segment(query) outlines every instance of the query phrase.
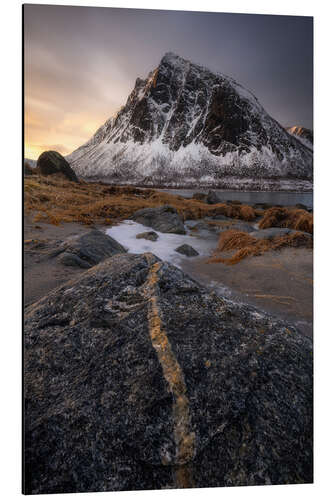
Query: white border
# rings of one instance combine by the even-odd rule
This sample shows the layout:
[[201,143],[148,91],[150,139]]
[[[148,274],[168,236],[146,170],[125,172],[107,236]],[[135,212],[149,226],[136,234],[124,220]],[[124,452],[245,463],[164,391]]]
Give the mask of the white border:
[[[139,8],[160,8],[164,9],[296,15],[315,15],[315,257],[315,422],[315,485],[183,490],[89,494],[89,498],[102,498],[108,494],[120,499],[143,498],[201,498],[205,497],[233,499],[243,498],[247,500],[265,498],[278,499],[299,496],[303,498],[328,498],[332,487],[332,415],[330,411],[331,393],[332,338],[333,332],[331,315],[332,243],[332,223],[330,198],[332,197],[333,172],[331,145],[333,141],[332,111],[332,7],[326,2],[280,0],[269,5],[267,1],[249,0],[228,2],[213,0],[168,0],[88,1],[81,0],[50,2],[40,0],[29,3]],[[1,40],[1,126],[2,160],[1,218],[2,222],[1,263],[2,290],[1,355],[1,452],[1,477],[0,490],[4,499],[19,498],[21,487],[21,438],[20,434],[21,418],[21,322],[21,257],[20,253],[21,193],[21,2],[14,0],[3,0],[1,4],[2,28],[0,32]],[[56,495],[57,498],[77,498],[72,495]],[[49,498],[45,494],[39,498]]]

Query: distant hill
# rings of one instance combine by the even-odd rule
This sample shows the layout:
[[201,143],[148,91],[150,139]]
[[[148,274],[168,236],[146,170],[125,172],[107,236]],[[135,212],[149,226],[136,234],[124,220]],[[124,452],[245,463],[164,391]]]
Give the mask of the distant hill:
[[37,166],[37,162],[38,161],[34,160],[28,158],[24,158],[24,163],[27,163],[31,168],[35,168]]

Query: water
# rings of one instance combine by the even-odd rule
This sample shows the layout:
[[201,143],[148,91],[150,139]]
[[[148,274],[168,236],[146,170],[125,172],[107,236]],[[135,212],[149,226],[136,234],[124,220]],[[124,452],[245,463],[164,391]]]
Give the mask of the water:
[[213,250],[215,250],[217,245],[217,235],[209,235],[207,231],[202,231],[192,235],[190,231],[190,226],[186,226],[187,234],[183,235],[179,235],[171,233],[163,233],[155,231],[159,237],[156,241],[152,241],[144,239],[137,239],[136,235],[143,232],[152,231],[152,229],[141,224],[128,220],[126,220],[118,225],[107,229],[106,233],[121,244],[131,253],[135,253],[139,254],[147,252],[151,252],[161,259],[180,267],[183,259],[189,259],[175,251],[177,247],[185,243],[191,245],[201,256],[210,256]]
[[[266,191],[257,192],[245,191],[227,191],[217,189],[213,190],[217,192],[223,201],[232,200],[237,200],[252,205],[256,203],[268,203],[273,205],[294,206],[299,203],[303,204],[309,208],[313,208],[313,193],[308,192],[306,193],[282,192],[276,191],[272,192]],[[174,190],[170,189],[159,189],[159,191],[163,191],[175,195],[179,195],[187,198],[191,198],[194,192],[200,192],[207,193],[207,190],[198,188],[197,190],[178,189]]]

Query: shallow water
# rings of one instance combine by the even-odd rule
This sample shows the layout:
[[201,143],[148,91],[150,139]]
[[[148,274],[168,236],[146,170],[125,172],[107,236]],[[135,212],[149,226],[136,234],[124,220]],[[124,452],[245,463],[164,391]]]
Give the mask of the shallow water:
[[[185,225],[187,234],[179,235],[155,231],[159,237],[156,242],[148,240],[135,238],[137,234],[153,230],[148,227],[130,220],[126,220],[117,225],[106,229],[106,233],[125,247],[128,252],[137,254],[151,252],[161,259],[171,263],[179,268],[206,287],[219,295],[237,302],[243,302],[254,306],[297,324],[298,328],[306,335],[312,335],[312,323],[305,313],[312,310],[312,288],[309,284],[311,277],[308,251],[303,250],[302,258],[295,260],[294,249],[286,249],[276,254],[266,254],[260,257],[245,260],[235,266],[226,266],[222,264],[207,264],[207,259],[217,247],[218,234],[205,229],[191,234],[191,226],[199,221],[186,221]],[[174,249],[186,242],[199,252],[199,256],[190,258],[178,253]],[[292,295],[290,304],[281,304],[265,299],[257,299],[261,297],[269,296]]]
[[185,243],[191,245],[201,256],[209,256],[216,247],[218,238],[216,234],[209,234],[207,230],[192,235],[190,231],[190,227],[186,225],[187,234],[183,235],[179,235],[170,233],[163,233],[155,231],[159,237],[156,242],[144,239],[137,239],[136,235],[143,232],[152,231],[152,229],[143,225],[130,220],[126,220],[121,223],[106,230],[107,234],[112,237],[126,248],[131,253],[139,253],[151,252],[161,259],[169,262],[180,267],[184,256],[175,251],[177,247]]
[[[213,191],[218,192],[222,200],[237,200],[251,205],[257,203],[268,203],[273,205],[294,206],[299,203],[303,204],[309,208],[313,208],[313,193],[304,193],[282,192],[275,191],[273,192],[263,191],[259,192],[241,191],[226,191],[217,189]],[[207,193],[207,190],[198,188],[197,190],[175,189],[177,190],[167,189],[159,189],[159,191],[163,191],[175,195],[179,195],[188,198],[192,197],[194,192],[198,192]]]

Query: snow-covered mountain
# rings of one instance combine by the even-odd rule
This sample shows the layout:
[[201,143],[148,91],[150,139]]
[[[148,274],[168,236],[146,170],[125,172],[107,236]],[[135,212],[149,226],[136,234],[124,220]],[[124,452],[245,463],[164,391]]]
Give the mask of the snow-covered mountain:
[[69,155],[67,159],[78,175],[88,178],[95,177],[105,178],[114,182],[147,185],[218,186],[224,184],[228,178],[258,181],[264,179],[312,179],[312,151],[291,135],[265,111],[254,95],[230,77],[212,72],[172,53],[167,53],[162,59],[158,67],[144,80],[137,78],[135,86],[126,103],[114,119],[109,119],[89,141]]
[[313,150],[313,131],[307,128],[299,126],[294,126],[290,127],[287,127],[286,129],[288,133],[292,135],[297,137],[303,144],[312,150]]
[[36,160],[32,160],[28,158],[24,158],[24,163],[27,163],[31,168],[35,168],[37,166],[37,162]]

